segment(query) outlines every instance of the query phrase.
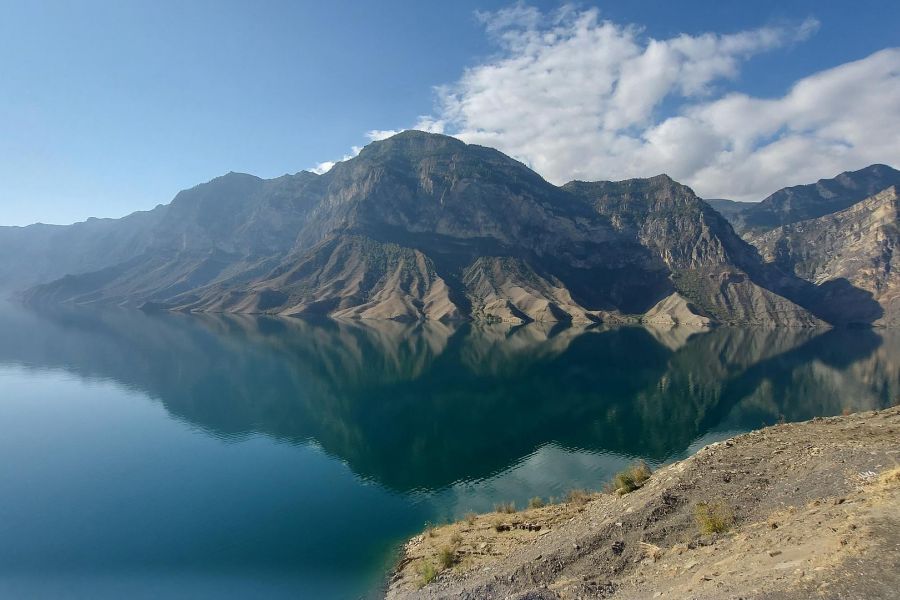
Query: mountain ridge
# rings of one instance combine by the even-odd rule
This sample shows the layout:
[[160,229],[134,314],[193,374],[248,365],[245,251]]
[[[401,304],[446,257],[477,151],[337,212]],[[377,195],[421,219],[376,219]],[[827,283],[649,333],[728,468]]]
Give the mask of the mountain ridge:
[[199,312],[237,312],[410,320],[470,318],[491,321],[591,322],[636,319],[649,311],[656,320],[801,326],[822,325],[824,315],[819,288],[776,263],[762,261],[757,250],[737,235],[728,221],[687,187],[665,175],[619,182],[572,182],[555,187],[525,165],[492,148],[468,144],[448,136],[410,131],[368,145],[357,155],[321,175],[304,172],[268,180],[233,172],[183,191],[141,228],[118,235],[127,241],[83,268],[48,274],[21,295],[29,303],[107,304]]
[[893,185],[900,185],[900,171],[884,164],[876,163],[855,171],[845,171],[832,178],[819,180],[815,183],[790,186],[776,191],[758,203],[748,203],[738,210],[718,200],[719,206],[725,207],[725,214],[740,234],[755,234],[780,226],[824,216],[847,208]]

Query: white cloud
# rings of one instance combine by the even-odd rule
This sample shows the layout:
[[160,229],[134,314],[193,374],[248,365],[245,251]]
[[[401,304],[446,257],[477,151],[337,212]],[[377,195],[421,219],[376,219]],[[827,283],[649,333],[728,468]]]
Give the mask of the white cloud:
[[366,133],[366,137],[371,141],[379,141],[394,136],[402,130],[371,130]]
[[[802,79],[782,98],[765,99],[737,93],[723,94],[721,83],[738,78],[742,64],[754,55],[804,41],[819,28],[814,18],[791,27],[775,26],[728,34],[679,35],[668,39],[651,39],[639,27],[604,21],[596,9],[581,10],[568,6],[548,14],[520,2],[504,10],[476,15],[500,50],[496,56],[466,70],[457,82],[436,88],[438,102],[434,114],[420,117],[414,128],[453,135],[468,142],[493,146],[526,163],[552,182],[643,177],[664,172],[693,187],[701,196],[757,200],[786,185],[803,183],[875,162],[894,162],[900,153],[900,49],[889,49]],[[369,131],[369,139],[380,139],[396,131]]]
[[[342,162],[353,158],[359,154],[362,149],[362,146],[353,146],[350,153],[346,154],[341,158],[337,160],[321,162],[310,168],[309,171],[321,175],[331,170],[338,162]],[[371,130],[365,133],[365,137],[370,141],[379,141],[393,136],[403,130]]]
[[[326,161],[318,163],[309,169],[312,172],[321,175],[331,170],[338,162],[342,162],[350,159],[358,155],[363,148],[360,146],[353,146],[350,153],[345,155],[338,160],[332,161]],[[376,138],[370,137],[370,138],[374,142]],[[392,133],[385,136],[383,137],[390,137]],[[377,138],[381,140],[385,138]]]

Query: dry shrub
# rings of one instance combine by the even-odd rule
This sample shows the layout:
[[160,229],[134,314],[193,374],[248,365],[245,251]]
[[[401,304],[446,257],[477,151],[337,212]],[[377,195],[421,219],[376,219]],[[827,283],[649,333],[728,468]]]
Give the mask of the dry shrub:
[[565,501],[566,503],[573,504],[577,506],[582,506],[588,503],[591,499],[592,495],[589,491],[582,489],[573,489],[566,493]]
[[730,507],[722,500],[710,503],[701,502],[697,504],[695,508],[695,519],[702,534],[724,533],[733,525],[733,514]]
[[616,474],[613,478],[607,489],[620,495],[624,495],[642,487],[645,482],[651,477],[652,471],[645,461],[638,461],[625,470]]
[[456,561],[456,555],[454,549],[448,546],[443,546],[438,553],[438,563],[442,569],[447,569],[453,566]]

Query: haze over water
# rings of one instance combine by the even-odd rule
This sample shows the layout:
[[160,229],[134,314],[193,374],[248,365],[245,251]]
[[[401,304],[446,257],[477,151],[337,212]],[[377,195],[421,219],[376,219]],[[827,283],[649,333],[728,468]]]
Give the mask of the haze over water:
[[0,594],[5,597],[247,597],[357,597],[377,589],[399,543],[429,522],[440,522],[511,500],[523,507],[530,496],[561,497],[572,487],[600,488],[613,473],[639,457],[655,466],[686,456],[704,444],[783,419],[790,421],[888,406],[900,399],[900,333],[880,330],[588,328],[425,323],[309,321],[242,316],[147,314],[135,311],[70,309],[39,314],[4,305],[0,310]]

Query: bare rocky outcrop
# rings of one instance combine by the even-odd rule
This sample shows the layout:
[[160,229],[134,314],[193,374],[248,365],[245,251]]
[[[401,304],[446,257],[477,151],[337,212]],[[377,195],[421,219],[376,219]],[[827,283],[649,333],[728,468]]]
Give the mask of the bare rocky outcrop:
[[513,513],[490,513],[452,524],[413,538],[406,545],[387,592],[388,599],[425,598],[536,598],[547,599],[594,598],[637,599],[662,597],[708,599],[731,598],[894,598],[900,582],[900,528],[899,407],[886,410],[771,427],[708,446],[688,459],[658,470],[640,489],[626,494],[581,494],[564,503]]

